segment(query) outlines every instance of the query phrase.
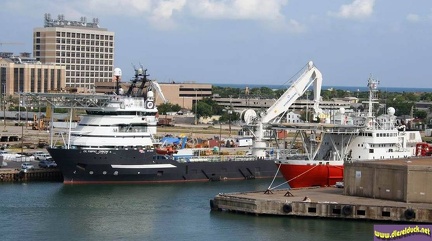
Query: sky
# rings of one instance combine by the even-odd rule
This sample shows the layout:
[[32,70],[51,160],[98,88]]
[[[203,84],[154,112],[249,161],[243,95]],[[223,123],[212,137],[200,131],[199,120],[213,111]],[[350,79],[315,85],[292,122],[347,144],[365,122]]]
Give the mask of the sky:
[[168,0],[164,1],[144,0],[2,0],[0,11],[0,43],[22,43],[18,44],[0,44],[0,51],[19,53],[32,51],[32,34],[34,28],[43,27],[45,13],[50,13],[53,19],[62,13],[66,20],[79,21],[81,17],[86,17],[88,21],[98,17],[100,27],[115,32],[115,66],[122,69],[123,81],[128,81],[133,75],[133,65],[147,67],[150,78],[162,82],[187,82],[221,84],[284,85],[311,60],[323,74],[323,86],[365,86],[370,75],[380,81],[380,85],[386,87],[420,87],[431,88],[432,76],[427,70],[431,68],[432,40],[432,0],[407,1],[403,0]]

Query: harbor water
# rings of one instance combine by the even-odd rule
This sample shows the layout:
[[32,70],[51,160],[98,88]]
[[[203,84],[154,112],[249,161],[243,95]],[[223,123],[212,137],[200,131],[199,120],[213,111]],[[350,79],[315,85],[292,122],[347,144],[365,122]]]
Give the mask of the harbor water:
[[[0,206],[0,240],[116,240],[204,240],[208,241],[235,240],[257,241],[262,240],[282,241],[291,240],[373,240],[373,222],[361,221],[265,216],[258,216],[214,211],[210,211],[209,200],[219,193],[266,190],[272,180],[249,180],[243,181],[188,183],[140,185],[65,185],[61,183],[30,183],[0,184],[1,201]],[[282,179],[275,182],[283,183]]]

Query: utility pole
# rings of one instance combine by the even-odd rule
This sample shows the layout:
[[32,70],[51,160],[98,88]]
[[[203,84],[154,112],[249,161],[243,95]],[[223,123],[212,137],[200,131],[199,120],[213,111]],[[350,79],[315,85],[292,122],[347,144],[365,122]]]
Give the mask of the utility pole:
[[2,97],[3,113],[3,117],[4,127],[3,132],[7,131],[6,130],[6,98],[5,89],[6,91],[5,87],[5,83],[2,83]]
[[197,121],[198,118],[197,107],[198,100],[197,95],[197,88],[193,89],[195,90],[195,98],[196,96],[195,101],[195,125],[199,124],[198,123],[198,119]]
[[231,137],[231,122],[232,106],[232,95],[229,95],[230,99],[230,109],[228,110],[229,120],[229,137]]

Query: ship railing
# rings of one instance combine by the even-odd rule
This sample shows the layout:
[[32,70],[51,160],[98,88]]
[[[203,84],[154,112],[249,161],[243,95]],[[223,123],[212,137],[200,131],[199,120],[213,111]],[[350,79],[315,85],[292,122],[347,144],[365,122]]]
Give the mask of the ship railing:
[[307,154],[303,153],[301,153],[299,149],[282,149],[280,150],[279,151],[280,157],[283,159],[287,159],[294,160],[298,159],[299,160],[304,159],[308,159],[309,158]]
[[213,156],[206,156],[186,157],[182,157],[175,159],[179,162],[212,162],[231,161],[252,161],[256,160],[256,156],[246,155],[217,155]]

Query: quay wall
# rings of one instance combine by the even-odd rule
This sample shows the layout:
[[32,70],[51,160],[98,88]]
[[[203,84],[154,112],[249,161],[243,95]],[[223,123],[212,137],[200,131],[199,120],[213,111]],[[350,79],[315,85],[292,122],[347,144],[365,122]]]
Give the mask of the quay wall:
[[291,197],[279,198],[273,198],[273,195],[262,196],[266,194],[256,194],[251,197],[245,197],[252,193],[243,193],[241,194],[234,193],[230,194],[220,194],[210,201],[210,208],[214,211],[226,211],[260,215],[270,215],[300,217],[329,218],[333,218],[359,220],[369,220],[403,222],[428,223],[432,223],[432,205],[425,206],[423,205],[403,205],[385,202],[370,199],[367,204],[350,199],[343,195],[338,198],[341,201],[329,201],[324,198],[316,201],[308,202],[295,200]]
[[19,182],[42,181],[48,181],[61,182],[63,181],[63,177],[61,173],[58,169],[37,169],[24,171],[19,169],[9,169],[3,168],[5,169],[0,169],[0,182]]

